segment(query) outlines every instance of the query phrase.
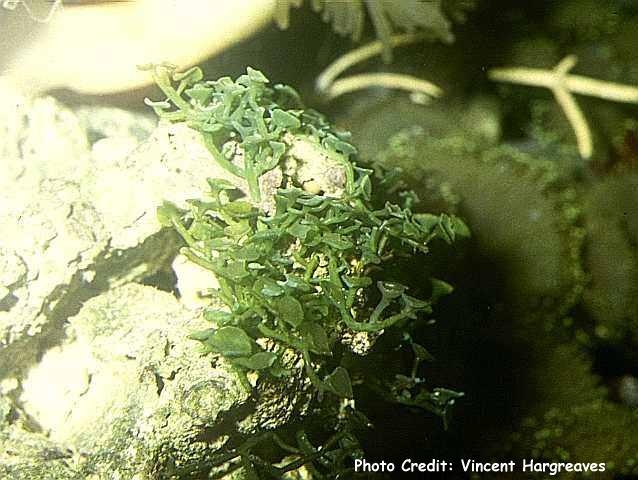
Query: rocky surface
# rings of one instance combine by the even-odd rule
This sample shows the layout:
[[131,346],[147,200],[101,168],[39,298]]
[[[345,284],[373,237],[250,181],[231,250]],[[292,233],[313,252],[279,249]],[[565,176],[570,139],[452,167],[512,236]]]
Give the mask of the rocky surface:
[[78,480],[83,479],[73,465],[74,460],[71,452],[47,440],[44,436],[13,427],[9,427],[0,431],[0,477],[13,480],[31,480],[36,479],[59,480]]
[[[185,208],[187,199],[204,197],[209,177],[228,178],[229,174],[219,169],[195,131],[182,124],[158,125],[148,117],[114,109],[90,107],[71,110],[50,97],[27,99],[0,87],[0,227],[0,479],[137,479],[179,478],[211,469],[206,462],[237,431],[247,435],[277,427],[303,412],[308,403],[307,386],[301,376],[285,388],[250,376],[254,389],[222,360],[201,353],[200,344],[187,338],[190,331],[205,328],[200,313],[203,302],[197,291],[215,286],[215,280],[208,272],[195,269],[178,256],[179,240],[156,221],[156,209],[165,199]],[[300,186],[331,191],[343,187],[343,172],[328,158],[324,173],[303,167],[311,161],[297,147],[286,164],[287,174]],[[152,279],[170,271],[171,263],[178,278],[175,285],[163,285],[180,291],[180,298],[151,286]],[[260,185],[266,199],[284,180],[281,168]],[[231,478],[241,478],[241,468],[233,473]]]
[[86,302],[79,313],[68,321],[65,343],[47,351],[38,365],[31,370],[23,382],[24,391],[19,401],[50,440],[66,447],[83,458],[77,469],[89,478],[168,478],[192,467],[191,463],[214,453],[228,437],[221,431],[216,435],[204,432],[214,426],[222,414],[243,404],[249,395],[237,375],[226,365],[219,363],[213,368],[211,355],[202,355],[199,344],[189,339],[187,334],[208,325],[193,312],[184,309],[173,295],[148,286],[131,283],[110,290]]
[[131,478],[163,467],[194,456],[194,449],[212,448],[214,441],[203,447],[189,437],[198,434],[194,424],[212,426],[218,412],[228,407],[242,391],[229,387],[237,377],[190,351],[198,345],[185,338],[196,321],[171,294],[130,282],[140,281],[169,266],[177,251],[177,238],[160,228],[154,209],[166,199],[183,206],[185,199],[203,195],[207,176],[215,175],[215,166],[207,151],[197,142],[196,133],[182,125],[155,127],[155,120],[113,109],[85,108],[74,112],[50,98],[27,99],[4,90],[0,96],[0,159],[4,173],[0,178],[0,325],[0,396],[5,424],[0,436],[1,478]]
[[196,134],[182,125],[159,127],[145,142],[139,140],[149,136],[154,123],[144,117],[110,109],[84,109],[76,114],[49,97],[30,100],[4,92],[0,105],[0,159],[4,172],[0,179],[0,223],[3,233],[0,243],[0,345],[4,352],[0,357],[0,371],[5,376],[21,371],[33,363],[39,351],[57,342],[64,319],[78,311],[81,302],[113,285],[145,278],[164,268],[175,254],[175,240],[168,232],[161,232],[154,211],[164,198],[182,205],[187,198],[200,195],[206,187],[206,177],[215,172],[215,166],[207,151],[193,139]]

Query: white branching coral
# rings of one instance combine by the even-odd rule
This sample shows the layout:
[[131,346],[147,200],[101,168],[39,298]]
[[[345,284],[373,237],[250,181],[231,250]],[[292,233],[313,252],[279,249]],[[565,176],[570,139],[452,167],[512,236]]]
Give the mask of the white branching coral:
[[494,81],[548,88],[552,91],[557,102],[563,110],[575,133],[578,149],[581,157],[586,159],[590,158],[593,152],[593,145],[591,131],[583,112],[578,105],[573,95],[578,94],[596,97],[607,100],[628,103],[638,103],[638,87],[609,82],[579,75],[574,75],[569,73],[577,62],[577,56],[569,55],[562,60],[551,70],[517,67],[491,69],[488,77]]
[[[340,57],[327,67],[316,79],[315,88],[324,97],[329,100],[350,92],[372,87],[378,87],[405,90],[414,93],[420,93],[430,97],[439,97],[444,93],[438,86],[426,80],[409,75],[383,72],[354,75],[339,79],[336,78],[349,68],[368,59],[383,53],[387,45],[379,39],[349,52]],[[401,46],[416,43],[425,39],[424,34],[403,34],[390,37],[388,42],[391,47]]]

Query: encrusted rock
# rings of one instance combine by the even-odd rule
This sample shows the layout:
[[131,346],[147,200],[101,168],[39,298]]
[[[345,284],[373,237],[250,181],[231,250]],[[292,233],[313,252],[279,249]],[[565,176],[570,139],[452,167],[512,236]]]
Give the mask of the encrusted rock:
[[27,412],[51,439],[85,458],[82,468],[83,473],[98,478],[167,478],[194,467],[190,465],[211,455],[227,440],[226,432],[211,433],[222,415],[242,405],[249,395],[236,373],[221,361],[213,368],[211,356],[202,354],[198,343],[189,339],[187,334],[208,325],[196,315],[182,307],[174,296],[149,286],[129,284],[111,290],[86,302],[79,314],[70,319],[65,343],[47,352],[39,364],[30,371],[23,384],[24,391],[20,400]]
[[0,478],[15,480],[32,480],[36,479],[59,480],[80,480],[84,478],[77,471],[74,464],[75,460],[71,452],[48,440],[44,436],[14,427],[0,429]]
[[[247,191],[245,183],[219,167],[195,131],[182,124],[160,124],[156,129],[149,118],[114,109],[88,108],[72,111],[51,98],[26,99],[7,91],[0,91],[0,161],[4,165],[0,185],[0,318],[0,478],[103,479],[144,479],[177,478],[210,470],[210,459],[238,429],[243,435],[278,427],[303,411],[308,401],[307,385],[300,378],[283,389],[260,380],[249,400],[248,384],[222,360],[200,354],[198,343],[187,339],[188,333],[203,328],[197,291],[215,286],[214,276],[201,272],[194,278],[191,269],[175,268],[180,277],[178,287],[186,305],[169,293],[139,283],[167,270],[179,250],[178,238],[158,223],[155,210],[165,199],[185,208],[187,199],[204,197],[209,188],[207,178],[225,178]],[[293,183],[337,195],[344,188],[345,174],[336,159],[323,158],[320,169],[312,167],[315,155],[306,156],[294,143],[283,168],[277,167],[260,178],[263,199],[267,204],[278,187]]]
[[0,377],[24,369],[33,363],[40,351],[59,342],[59,333],[65,318],[77,312],[81,302],[113,285],[148,277],[169,264],[176,251],[176,239],[172,233],[161,230],[154,211],[164,198],[183,205],[186,199],[200,196],[207,188],[206,177],[216,175],[216,165],[204,147],[195,140],[196,133],[182,125],[160,127],[142,144],[139,140],[149,135],[152,122],[145,117],[111,109],[84,109],[77,114],[50,98],[26,99],[4,90],[0,95],[0,160],[4,167],[0,180],[0,225],[4,226],[0,246]]

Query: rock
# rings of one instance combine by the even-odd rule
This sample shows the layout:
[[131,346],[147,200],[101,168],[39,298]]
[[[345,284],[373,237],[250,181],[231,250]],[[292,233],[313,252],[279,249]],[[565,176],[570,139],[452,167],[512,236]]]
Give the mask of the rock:
[[240,378],[226,363],[220,362],[213,368],[211,356],[202,354],[198,343],[188,338],[189,332],[209,326],[198,315],[185,309],[173,295],[148,286],[129,284],[108,291],[88,301],[77,315],[69,319],[65,342],[57,348],[49,350],[24,380],[21,401],[27,413],[37,422],[52,441],[63,445],[86,458],[81,471],[96,478],[168,478],[213,454],[227,439],[227,432],[219,431],[215,437],[211,432],[224,414],[243,405],[249,396]]
[[[187,199],[204,197],[209,188],[207,178],[225,178],[246,191],[245,183],[218,167],[198,133],[183,124],[155,124],[149,118],[118,110],[89,107],[72,111],[50,97],[27,99],[0,87],[0,158],[4,171],[0,186],[0,328],[0,478],[103,479],[137,479],[178,478],[211,470],[211,455],[220,451],[232,434],[247,436],[276,428],[303,414],[309,402],[308,383],[301,375],[283,386],[263,378],[254,379],[254,388],[222,359],[200,355],[198,343],[187,339],[187,334],[210,325],[202,323],[197,291],[215,286],[215,279],[204,271],[193,277],[191,268],[177,268],[180,293],[191,303],[183,304],[175,296],[140,283],[169,269],[179,250],[178,236],[158,223],[155,209],[167,200],[185,209]],[[324,157],[321,172],[310,165],[317,152],[306,158],[302,149],[296,147],[289,155],[285,175],[303,187],[310,181],[326,193],[343,189],[345,174],[336,160]],[[277,168],[260,179],[265,202],[285,181],[283,169]],[[241,468],[232,474],[239,479]]]
[[153,123],[148,118],[113,109],[84,108],[76,114],[50,97],[27,99],[3,90],[0,94],[0,157],[5,173],[0,179],[0,225],[4,226],[0,246],[0,377],[22,370],[35,362],[40,351],[58,343],[64,319],[77,312],[82,302],[111,286],[145,278],[168,266],[177,251],[175,235],[162,229],[156,219],[155,210],[164,199],[183,205],[187,198],[200,197],[207,188],[206,178],[216,175],[217,167],[207,150],[196,139],[197,134],[183,125],[159,126],[145,142]]
[[87,171],[90,148],[83,130],[74,114],[47,97],[30,101],[20,97],[2,94],[0,104],[0,158],[6,173],[0,178],[0,223],[3,227],[3,234],[0,240],[0,265],[8,269],[1,279],[0,341],[3,351],[0,357],[0,370],[4,375],[20,364],[32,361],[34,351],[28,351],[25,340],[41,331],[49,316],[70,285],[79,281],[75,274],[88,266],[104,247],[105,241],[103,228],[90,204],[82,201],[80,193],[80,180]]
[[12,398],[10,394],[16,387],[16,381],[3,381],[0,387],[0,478],[16,480],[46,479],[51,480],[80,480],[79,473],[76,469],[78,457],[73,455],[71,451],[48,439],[40,433],[34,431],[38,428],[26,419],[24,413]]
[[36,479],[59,480],[80,480],[84,478],[79,474],[74,465],[75,460],[71,452],[48,440],[42,435],[11,427],[0,431],[0,478],[15,480],[31,480]]
[[288,158],[285,165],[285,173],[306,190],[316,194],[321,193],[334,197],[339,197],[343,195],[346,183],[346,175],[345,170],[336,155],[324,148],[316,141],[310,138],[299,137],[286,140],[291,144],[288,153]]
[[82,106],[74,110],[81,124],[85,128],[89,142],[94,145],[98,140],[106,138],[120,138],[129,137],[135,139],[138,143],[146,140],[157,124],[157,119],[153,114],[145,115],[115,108],[108,107]]
[[212,272],[188,260],[184,255],[180,254],[175,259],[172,264],[172,268],[177,277],[177,288],[180,294],[180,300],[185,307],[195,310],[200,309],[210,303],[210,298],[206,294],[207,289],[219,288],[219,282]]

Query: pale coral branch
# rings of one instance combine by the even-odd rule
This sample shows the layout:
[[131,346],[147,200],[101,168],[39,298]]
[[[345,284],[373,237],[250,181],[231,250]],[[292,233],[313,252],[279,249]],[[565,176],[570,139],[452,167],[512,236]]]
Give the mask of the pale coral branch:
[[574,131],[580,156],[585,159],[589,159],[593,152],[593,143],[590,128],[582,111],[573,97],[567,89],[561,86],[556,86],[552,91],[557,102],[561,107]]
[[[371,87],[377,87],[404,90],[416,93],[421,93],[433,97],[440,97],[444,93],[440,88],[431,82],[408,75],[389,73],[373,73],[354,75],[340,79],[336,78],[349,68],[376,55],[383,54],[384,44],[380,41],[374,41],[343,55],[330,65],[318,76],[315,84],[316,90],[329,100],[349,92]],[[394,47],[414,43],[424,39],[423,34],[404,34],[390,37],[390,45]]]
[[571,71],[572,68],[576,65],[578,60],[576,56],[572,54],[573,55],[568,55],[559,62],[554,68],[554,72],[562,78]]
[[[384,46],[381,41],[374,41],[370,43],[344,54],[326,68],[317,78],[315,83],[317,91],[322,92],[326,91],[329,87],[339,75],[349,68],[359,63],[382,53]],[[424,39],[424,34],[403,34],[390,37],[390,43],[391,47],[395,47],[418,42]]]
[[[599,80],[579,75],[570,74],[564,77],[564,85],[570,93],[595,97],[607,100],[625,103],[638,103],[638,87]],[[516,68],[499,68],[490,70],[489,78],[495,81],[548,88],[552,89],[555,85],[556,79],[554,71],[548,70],[514,67]]]
[[623,103],[638,103],[638,87],[599,80],[584,76],[568,74],[575,65],[578,59],[571,55],[566,57],[552,70],[528,68],[499,68],[490,70],[488,77],[495,81],[548,88],[552,91],[558,103],[563,110],[575,133],[580,155],[584,158],[589,158],[593,150],[591,132],[586,120],[580,108],[574,99],[573,94],[580,94]]
[[366,88],[378,87],[405,90],[412,92],[420,92],[433,97],[440,97],[444,92],[436,85],[428,81],[407,75],[388,73],[369,73],[367,74],[354,75],[334,81],[323,93],[328,99],[332,99],[346,93]]
[[569,55],[556,65],[554,70],[556,78],[556,82],[555,86],[552,90],[556,100],[563,110],[567,118],[575,133],[578,149],[581,157],[586,159],[590,158],[593,152],[593,145],[590,128],[582,111],[573,97],[565,85],[565,80],[570,70],[577,64],[577,58],[573,55]]

